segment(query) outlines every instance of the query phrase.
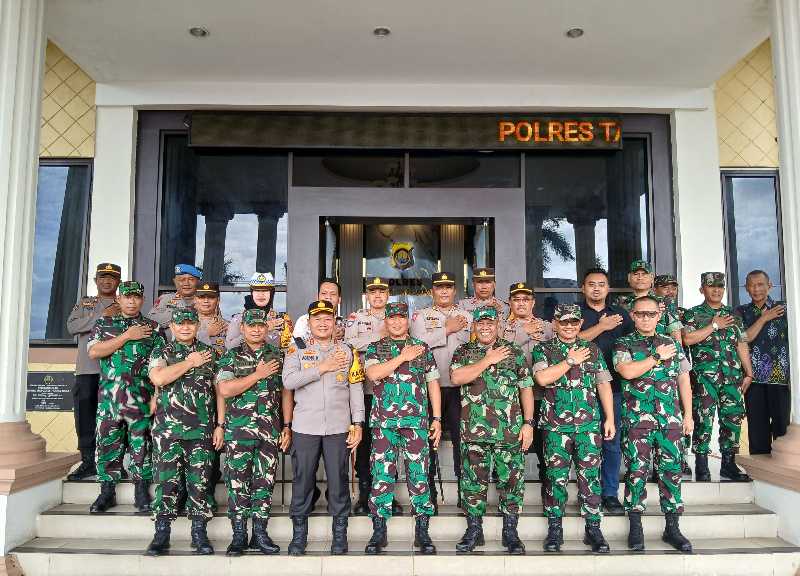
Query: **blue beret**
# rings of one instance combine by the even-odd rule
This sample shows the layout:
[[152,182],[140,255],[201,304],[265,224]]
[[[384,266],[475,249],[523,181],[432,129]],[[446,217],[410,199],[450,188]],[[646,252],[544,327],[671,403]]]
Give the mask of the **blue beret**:
[[196,278],[200,279],[202,276],[202,271],[196,267],[190,264],[179,264],[175,266],[174,272],[176,276],[186,274],[192,275]]

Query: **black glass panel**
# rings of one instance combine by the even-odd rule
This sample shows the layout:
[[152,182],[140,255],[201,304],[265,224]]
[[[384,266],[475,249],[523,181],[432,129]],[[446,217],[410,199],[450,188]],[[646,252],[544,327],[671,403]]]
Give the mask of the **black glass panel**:
[[637,259],[649,259],[648,227],[649,211],[647,156],[646,140],[638,138],[625,138],[622,150],[614,152],[544,153],[526,156],[526,228],[528,281],[539,287],[560,288],[577,288],[586,269],[598,266],[608,269],[613,287],[626,287],[626,278],[630,261]]
[[415,187],[436,187],[440,188],[455,187],[506,188],[520,186],[520,168],[521,156],[517,154],[506,154],[494,152],[456,153],[415,152],[410,155],[410,186]]
[[404,179],[404,155],[400,153],[382,152],[378,153],[360,152],[324,152],[294,152],[292,178],[294,186],[323,187],[402,187]]

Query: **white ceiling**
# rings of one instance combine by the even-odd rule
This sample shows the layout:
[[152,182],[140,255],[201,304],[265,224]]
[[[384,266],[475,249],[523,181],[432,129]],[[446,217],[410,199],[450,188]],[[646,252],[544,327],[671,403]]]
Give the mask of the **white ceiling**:
[[[133,81],[352,82],[442,84],[454,83],[635,85],[697,87],[708,86],[769,34],[767,0],[394,0],[95,0],[47,0],[47,35],[99,82]],[[209,38],[193,39],[186,30],[194,25],[209,28]],[[393,32],[387,39],[374,38],[372,31],[375,26],[389,26]],[[576,40],[565,38],[566,29],[583,26],[585,36]]]

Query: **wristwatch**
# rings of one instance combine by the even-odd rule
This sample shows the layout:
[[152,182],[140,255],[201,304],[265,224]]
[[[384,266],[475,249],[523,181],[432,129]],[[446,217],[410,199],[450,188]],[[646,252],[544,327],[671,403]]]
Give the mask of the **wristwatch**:
[[363,429],[364,427],[364,422],[362,421],[356,421],[358,422],[353,422],[353,425],[358,426],[358,427]]
[[217,422],[215,427],[217,428],[221,428],[221,429],[225,430],[225,426],[224,423],[221,423]]
[[433,416],[432,419],[433,421],[440,422],[441,424],[441,420],[442,420],[440,416]]
[[290,420],[289,422],[284,422],[282,428],[289,428],[291,429],[292,422]]
[[526,419],[524,423],[529,425],[533,428],[535,428],[535,419],[531,418],[532,419]]
[[578,363],[571,357],[567,356],[566,360],[567,364],[571,367],[575,366]]
[[720,327],[719,326],[716,322],[712,322],[712,326],[714,330],[714,331],[719,330]]

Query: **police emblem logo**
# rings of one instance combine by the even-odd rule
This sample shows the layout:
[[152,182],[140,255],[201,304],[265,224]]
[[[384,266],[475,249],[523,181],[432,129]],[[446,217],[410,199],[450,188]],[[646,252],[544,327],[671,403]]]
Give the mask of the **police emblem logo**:
[[105,267],[105,270],[113,270],[113,268],[111,264],[107,264]]
[[260,274],[257,279],[258,282],[264,282],[266,281],[266,277],[262,274]]
[[204,284],[203,287],[204,290],[208,290],[210,288],[208,284]]
[[311,367],[311,363],[307,362],[303,364],[303,368],[305,369],[309,369]]
[[397,242],[392,245],[390,252],[391,254],[390,263],[392,267],[402,270],[408,269],[414,265],[413,250],[413,244],[406,242]]
[[487,275],[486,270],[481,270],[479,274],[479,276],[485,276]]
[[442,274],[441,279],[442,280],[449,280],[449,278],[447,274],[445,273],[446,274]]
[[344,375],[341,373],[337,373],[336,376],[336,381],[339,382],[343,382],[345,379]]
[[376,277],[374,281],[374,284],[381,284],[381,279],[380,277]]
[[318,309],[322,309],[325,308],[325,304],[321,301],[319,303],[318,301],[317,307]]
[[517,288],[521,288],[520,289],[524,287],[524,284],[522,283],[518,283],[517,286]]

